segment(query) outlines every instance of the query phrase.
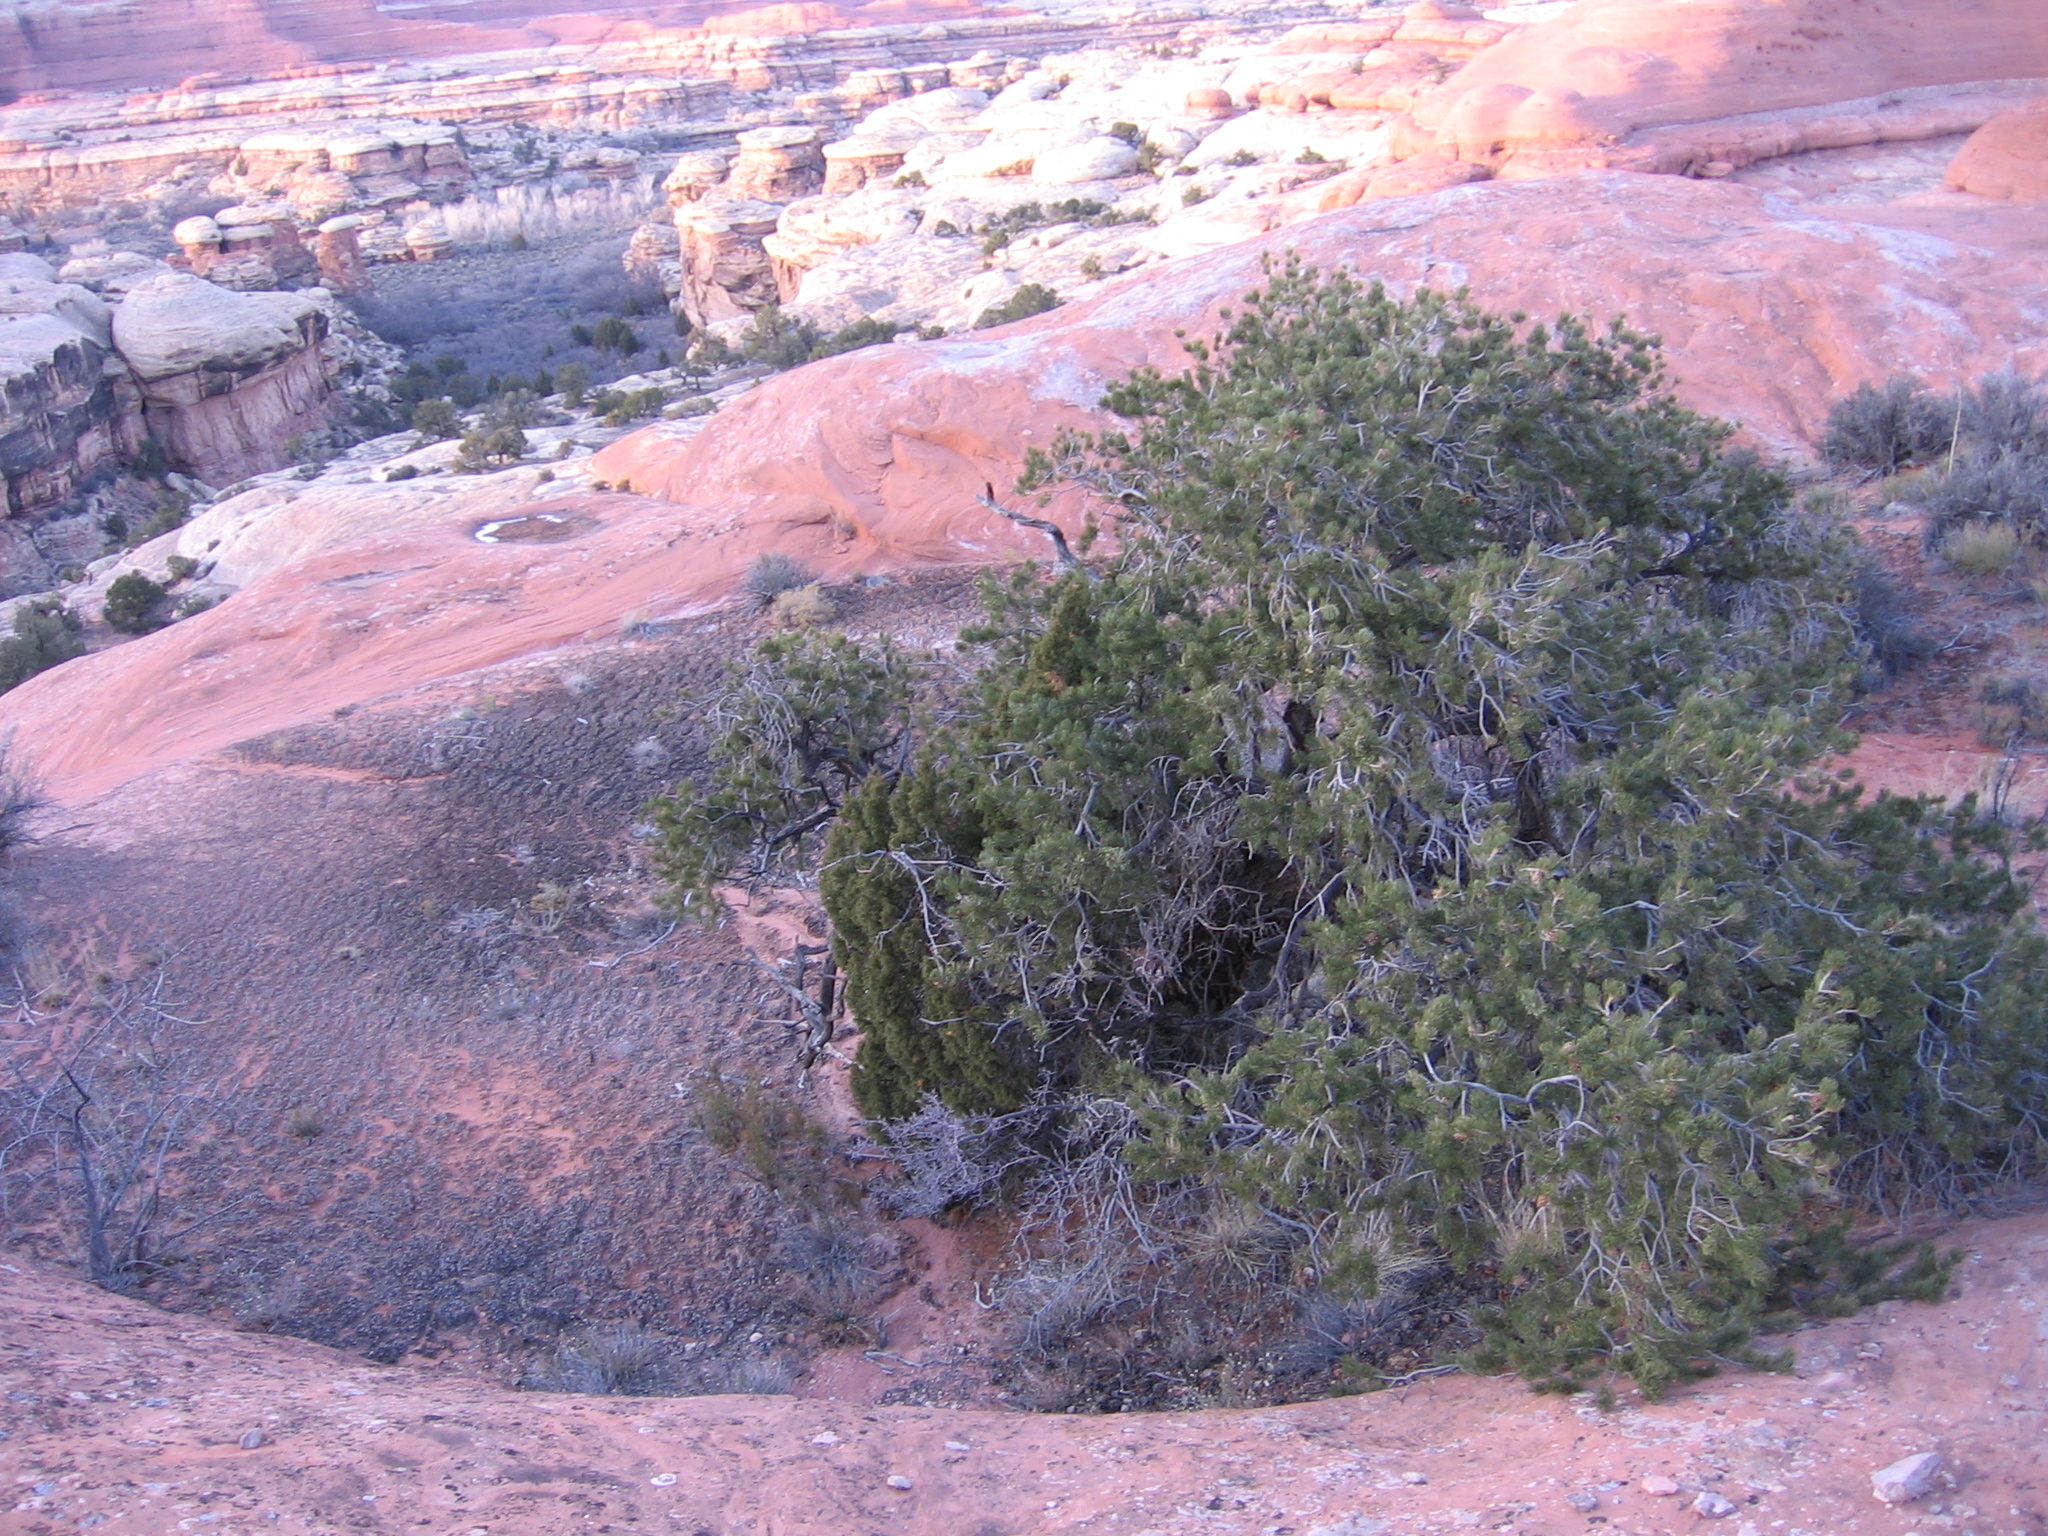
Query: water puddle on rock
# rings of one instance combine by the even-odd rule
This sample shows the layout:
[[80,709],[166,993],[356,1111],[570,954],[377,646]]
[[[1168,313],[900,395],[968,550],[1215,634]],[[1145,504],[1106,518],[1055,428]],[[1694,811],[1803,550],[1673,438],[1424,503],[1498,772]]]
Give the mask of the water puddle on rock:
[[565,513],[533,513],[485,522],[474,530],[473,536],[477,541],[489,544],[521,542],[553,542],[569,538],[581,531],[581,521]]

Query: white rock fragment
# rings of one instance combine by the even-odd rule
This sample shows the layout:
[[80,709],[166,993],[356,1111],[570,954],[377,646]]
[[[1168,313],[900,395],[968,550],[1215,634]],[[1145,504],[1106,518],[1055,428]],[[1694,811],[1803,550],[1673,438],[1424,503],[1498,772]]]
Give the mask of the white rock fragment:
[[1121,139],[1104,135],[1037,156],[1030,173],[1038,182],[1065,185],[1116,179],[1132,172],[1137,162],[1137,150]]
[[1426,1485],[1429,1480],[1426,1474],[1419,1471],[1406,1471],[1401,1474],[1401,1479],[1404,1483],[1415,1486]]
[[1932,1489],[1935,1477],[1942,1470],[1943,1460],[1937,1453],[1923,1452],[1902,1459],[1874,1473],[1872,1477],[1872,1492],[1879,1501],[1889,1505],[1898,1505],[1912,1502],[1924,1496]]
[[1591,1513],[1599,1508],[1600,1501],[1596,1494],[1585,1491],[1574,1491],[1565,1495],[1565,1501],[1568,1506],[1581,1513]]
[[1387,1528],[1386,1522],[1357,1516],[1334,1523],[1313,1528],[1309,1531],[1308,1536],[1376,1536]]
[[901,1474],[893,1474],[886,1479],[887,1486],[898,1491],[909,1491],[913,1486],[912,1480],[908,1476]]
[[1693,1501],[1692,1507],[1696,1513],[1709,1518],[1724,1518],[1736,1512],[1737,1507],[1731,1500],[1711,1490],[1702,1490]]

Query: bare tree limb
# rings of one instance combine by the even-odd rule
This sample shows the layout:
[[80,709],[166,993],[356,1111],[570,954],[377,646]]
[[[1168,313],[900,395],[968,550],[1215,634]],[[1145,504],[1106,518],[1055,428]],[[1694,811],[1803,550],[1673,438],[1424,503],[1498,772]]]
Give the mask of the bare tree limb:
[[978,504],[1017,524],[1034,529],[1047,535],[1053,544],[1057,568],[1062,570],[1085,569],[1071,548],[1063,530],[1050,520],[1033,517],[1006,507],[996,500],[992,483],[985,483],[984,494],[976,499]]

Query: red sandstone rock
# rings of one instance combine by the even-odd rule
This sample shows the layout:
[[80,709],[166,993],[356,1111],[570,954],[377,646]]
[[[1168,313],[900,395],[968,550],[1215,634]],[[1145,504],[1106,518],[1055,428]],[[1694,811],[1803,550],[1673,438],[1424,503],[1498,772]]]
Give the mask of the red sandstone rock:
[[762,244],[775,230],[784,208],[779,204],[757,201],[708,201],[682,206],[677,212],[681,289],[677,305],[695,327],[741,319],[780,297],[771,258]]
[[[56,282],[56,273],[36,256],[0,253],[0,516],[35,514],[61,504],[86,483],[114,468],[121,457],[138,449],[145,434],[139,396],[113,354],[107,306],[82,286]],[[10,580],[16,573],[10,551],[0,554],[0,585],[10,596],[24,589]]]
[[[1543,183],[1484,183],[1426,197],[1364,203],[1208,254],[1136,272],[1048,315],[991,332],[848,354],[773,379],[705,424],[661,423],[605,449],[593,472],[644,494],[574,501],[592,530],[563,545],[477,546],[468,528],[502,511],[507,493],[495,478],[458,491],[377,486],[348,493],[347,537],[331,532],[338,493],[307,491],[277,528],[298,541],[223,606],[154,635],[70,664],[0,696],[0,730],[12,726],[58,799],[89,795],[138,771],[455,673],[612,632],[622,611],[672,615],[725,601],[761,551],[785,549],[832,578],[908,565],[1044,554],[1043,544],[975,504],[984,483],[1011,484],[1029,447],[1049,444],[1061,425],[1091,426],[1102,389],[1143,363],[1172,369],[1184,358],[1176,331],[1199,337],[1260,278],[1262,260],[1294,249],[1315,265],[1346,264],[1399,290],[1467,287],[1488,307],[1626,319],[1664,338],[1677,390],[1690,405],[1743,422],[1766,448],[1792,449],[1816,435],[1832,401],[1860,382],[1910,370],[1942,379],[2009,366],[2039,372],[2048,356],[2035,316],[2048,306],[2048,253],[1998,232],[2027,214],[1986,205],[1980,245],[1786,211],[1734,183],[1602,173]],[[366,570],[393,573],[363,587],[329,580]]]
[[132,288],[113,316],[113,342],[138,382],[151,429],[176,462],[213,484],[226,484],[282,465],[288,440],[325,426],[332,394],[319,349],[327,328],[326,315],[312,298],[299,294],[236,293],[189,274],[171,273],[143,281]]
[[281,71],[318,60],[444,54],[518,45],[519,34],[430,21],[398,21],[383,14],[372,0],[115,0],[109,4],[12,7],[0,12],[0,98],[36,91],[117,88],[165,84],[213,70],[240,75]]
[[345,296],[362,296],[370,287],[367,269],[359,248],[359,234],[363,220],[353,215],[344,215],[327,220],[319,226],[315,255],[324,285]]
[[841,195],[855,191],[870,182],[886,180],[902,169],[908,145],[904,141],[867,137],[853,137],[825,146],[822,152],[824,165],[822,192],[829,195]]
[[[1874,1472],[1930,1439],[1965,1474],[1972,1507],[2002,1512],[1978,1531],[2023,1530],[2048,1472],[2048,1440],[2029,1431],[2044,1387],[2034,1301],[2048,1240],[2048,1217],[1968,1222],[1938,1244],[1966,1255],[1943,1303],[1889,1303],[1788,1336],[1797,1366],[1783,1375],[1733,1369],[1601,1415],[1510,1378],[1441,1377],[1396,1391],[1259,1409],[1095,1416],[877,1406],[813,1395],[637,1398],[514,1392],[441,1368],[381,1365],[289,1337],[233,1330],[108,1293],[15,1255],[0,1256],[0,1389],[21,1405],[0,1458],[22,1529],[77,1529],[85,1523],[168,1536],[190,1518],[159,1490],[183,1477],[210,1494],[214,1510],[262,1509],[285,1536],[352,1528],[374,1533],[486,1529],[494,1536],[561,1536],[565,1511],[600,1497],[615,1528],[815,1536],[958,1536],[994,1530],[1027,1536],[1128,1527],[1182,1533],[1288,1527],[1337,1535],[1470,1529],[1473,1510],[1519,1511],[1518,1529],[1559,1533],[1591,1529],[1567,1496],[1597,1486],[1601,1509],[1631,1530],[1693,1530],[1706,1524],[1680,1508],[1708,1478],[1745,1503],[1742,1526],[1838,1532],[1868,1521]],[[1686,1488],[1683,1501],[1646,1494],[1652,1483]],[[98,835],[128,842],[133,829],[111,820]],[[181,813],[193,790],[170,790]]]
[[1413,149],[1432,144],[1463,158],[1499,157],[1527,143],[1565,139],[1614,142],[1645,129],[1807,109],[1916,88],[2048,76],[2048,9],[2034,0],[1980,0],[1966,7],[1934,7],[1917,0],[1701,0],[1682,6],[1640,4],[1640,0],[1584,0],[1550,22],[1524,28],[1481,54],[1415,105]]
[[1960,149],[1947,171],[1946,182],[1953,189],[2020,202],[2048,202],[2048,97],[2025,108],[2000,115],[1975,132]]
[[713,153],[688,153],[679,158],[663,182],[663,189],[672,208],[680,210],[684,205],[700,201],[724,181],[730,164],[728,157]]
[[733,199],[773,202],[787,202],[820,190],[824,166],[816,129],[805,126],[758,128],[738,135],[738,154],[732,166],[727,191]]

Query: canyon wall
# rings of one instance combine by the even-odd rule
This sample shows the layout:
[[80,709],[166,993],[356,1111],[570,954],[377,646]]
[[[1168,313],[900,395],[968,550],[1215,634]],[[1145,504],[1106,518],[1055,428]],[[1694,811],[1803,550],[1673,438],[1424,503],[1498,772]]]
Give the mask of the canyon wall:
[[[33,519],[62,510],[83,489],[118,472],[153,437],[174,467],[221,485],[283,466],[291,440],[329,426],[334,389],[323,347],[329,325],[324,294],[239,293],[138,258],[133,273],[110,261],[112,303],[78,283],[64,282],[38,257],[0,255],[0,471],[6,516]],[[10,544],[0,548],[0,587],[15,585],[16,564]]]
[[67,501],[84,485],[111,470],[140,444],[144,431],[139,393],[113,350],[109,307],[82,286],[58,283],[53,269],[33,256],[0,256],[0,483],[7,517],[34,513]]
[[433,55],[520,44],[524,38],[445,22],[396,20],[382,13],[373,0],[0,0],[0,102],[29,93],[130,88],[166,84],[193,75],[218,71],[234,77],[282,71],[330,60],[363,60],[396,55]]
[[225,484],[284,465],[290,440],[325,427],[332,392],[319,349],[329,324],[319,301],[304,293],[236,293],[189,274],[169,272],[138,284],[113,313],[113,343],[136,380],[149,426],[172,460],[210,483]]

